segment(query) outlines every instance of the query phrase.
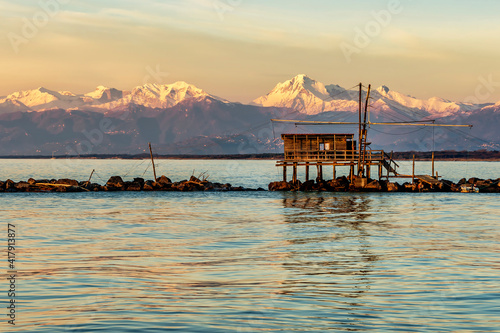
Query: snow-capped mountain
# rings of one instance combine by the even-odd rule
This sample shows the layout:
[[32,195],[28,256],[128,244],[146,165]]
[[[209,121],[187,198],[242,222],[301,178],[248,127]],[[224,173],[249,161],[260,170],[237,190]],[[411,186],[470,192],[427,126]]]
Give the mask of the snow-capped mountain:
[[77,108],[89,103],[93,103],[93,99],[87,99],[83,96],[76,95],[67,91],[63,91],[59,92],[47,89],[43,87],[36,88],[38,89],[15,92],[9,95],[4,98],[0,99],[0,108],[6,106],[6,103],[21,103],[31,111],[40,111],[57,108],[69,109],[72,108]]
[[418,99],[414,97],[390,90],[387,86],[382,86],[375,90],[383,99],[393,101],[407,108],[416,109],[428,112],[429,114],[436,115],[445,116],[462,111],[469,111],[478,107],[476,105],[468,103],[459,103],[447,100],[437,97],[433,97],[429,99],[425,100]]
[[89,98],[92,99],[88,101],[95,103],[100,102],[105,103],[117,100],[123,98],[124,94],[124,92],[120,90],[113,88],[109,88],[101,85],[97,87],[94,91],[86,94],[84,96]]
[[209,94],[195,86],[182,81],[179,81],[172,84],[167,84],[163,85],[157,84],[146,84],[142,86],[135,87],[131,92],[124,92],[122,98],[96,106],[97,107],[102,109],[111,110],[122,108],[132,104],[139,105],[150,108],[158,108],[163,109],[172,107],[183,101],[191,99],[210,98],[217,100],[227,102],[223,99]]
[[[302,74],[287,81],[278,84],[266,95],[258,98],[253,101],[256,105],[292,108],[297,111],[311,115],[329,111],[358,111],[358,93],[354,90],[347,90],[337,85],[326,85]],[[468,103],[459,103],[436,97],[423,100],[391,90],[386,86],[382,86],[372,91],[370,96],[372,100],[370,104],[372,112],[392,110],[396,109],[400,112],[408,114],[417,113],[420,118],[431,115],[436,116],[446,116],[454,113],[474,110],[481,106]]]
[[150,108],[160,108],[162,109],[172,107],[185,100],[207,98],[227,102],[226,100],[207,93],[201,89],[182,81],[171,84],[147,84],[136,87],[130,91],[124,91],[99,85],[94,91],[80,95],[65,91],[58,92],[41,87],[33,90],[22,91],[13,93],[0,99],[0,113],[20,111],[43,111],[51,109],[59,109],[72,110],[79,109],[83,110],[106,111],[117,109],[121,109],[131,104],[138,105]]
[[[325,85],[304,75],[300,75],[279,84],[268,94],[256,99],[252,105],[233,103],[210,94],[195,86],[181,81],[170,84],[147,84],[125,91],[99,85],[94,91],[84,94],[76,94],[66,91],[55,91],[44,88],[17,92],[0,98],[0,155],[18,154],[22,155],[45,154],[50,156],[54,150],[63,155],[67,153],[67,146],[79,152],[78,144],[88,139],[85,135],[100,126],[102,120],[106,118],[112,129],[103,134],[103,143],[91,148],[93,153],[127,153],[141,151],[149,141],[164,146],[159,150],[165,153],[232,153],[279,152],[282,144],[279,135],[288,131],[295,131],[294,125],[283,123],[271,125],[270,119],[276,118],[321,121],[357,121],[358,93],[356,88],[348,90],[337,85]],[[453,102],[437,98],[422,100],[382,87],[372,90],[370,104],[371,120],[375,122],[421,120],[425,118],[439,119],[440,123],[461,124],[474,124],[473,128],[468,131],[444,128],[425,128],[418,130],[394,126],[380,131],[373,129],[370,134],[374,148],[389,150],[431,150],[436,145],[436,149],[498,149],[498,128],[500,124],[500,102],[479,105]],[[306,131],[335,131],[339,128],[317,126]],[[357,126],[341,128],[352,133],[357,132]]]
[[332,85],[326,86],[322,83],[312,79],[303,74],[300,74],[290,80],[278,84],[271,92],[264,96],[258,98],[253,101],[254,104],[262,106],[284,107],[293,109],[300,112],[312,115],[327,111],[353,111],[358,109],[358,104],[355,99],[356,92],[352,93],[337,85]]

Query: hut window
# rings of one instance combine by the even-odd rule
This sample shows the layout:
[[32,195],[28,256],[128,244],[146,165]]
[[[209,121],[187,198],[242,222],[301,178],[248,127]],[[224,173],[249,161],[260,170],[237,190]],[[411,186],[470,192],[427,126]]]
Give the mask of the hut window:
[[320,143],[319,146],[319,150],[322,150],[320,151],[325,150],[325,144],[324,143]]
[[330,143],[328,142],[324,144],[324,150],[330,150]]

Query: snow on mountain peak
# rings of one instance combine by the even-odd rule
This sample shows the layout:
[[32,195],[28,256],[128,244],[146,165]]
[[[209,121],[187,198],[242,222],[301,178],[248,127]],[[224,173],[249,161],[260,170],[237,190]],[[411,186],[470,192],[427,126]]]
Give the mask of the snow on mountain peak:
[[289,80],[278,84],[266,95],[258,98],[253,102],[258,105],[267,106],[284,107],[291,108],[304,113],[311,114],[316,114],[325,111],[348,110],[353,109],[355,102],[348,100],[340,100],[332,99],[331,95],[345,92],[345,90],[339,86],[333,85],[327,87],[322,83],[310,78],[306,75],[300,74]]
[[29,107],[36,107],[36,106],[49,103],[59,99],[60,94],[54,91],[41,87],[36,88],[38,89],[15,92],[7,96],[7,99],[15,100],[20,102]]

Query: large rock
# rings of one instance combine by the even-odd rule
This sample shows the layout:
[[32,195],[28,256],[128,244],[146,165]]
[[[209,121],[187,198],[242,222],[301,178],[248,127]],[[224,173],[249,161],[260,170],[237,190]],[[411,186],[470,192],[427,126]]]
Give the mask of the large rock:
[[133,182],[136,183],[140,184],[141,187],[143,187],[145,183],[145,180],[142,178],[134,178]]
[[29,187],[30,187],[29,183],[22,181],[19,182],[14,185],[14,186],[17,190],[22,191],[28,191]]
[[126,185],[126,191],[141,191],[142,189],[142,187],[140,183],[138,182],[127,182]]
[[386,185],[387,187],[387,191],[390,192],[398,192],[400,187],[398,183],[397,182],[393,183],[392,182],[388,182]]
[[292,185],[287,182],[283,181],[279,181],[277,182],[271,182],[268,186],[269,191],[290,191],[293,187]]
[[120,176],[114,176],[110,177],[105,186],[109,189],[107,190],[118,190],[123,189],[125,184],[123,180]]
[[382,187],[378,180],[372,180],[372,181],[368,183],[365,187],[366,190],[379,191],[383,190],[382,189]]
[[194,176],[191,176],[189,180],[190,181],[194,182],[201,183],[201,180]]
[[314,180],[308,180],[301,184],[301,185],[299,189],[301,191],[312,191],[313,189],[314,184],[315,184]]
[[55,184],[69,185],[74,186],[79,186],[79,185],[78,181],[71,179],[60,179],[56,181]]
[[143,188],[143,190],[146,191],[153,191],[154,189],[154,185],[153,187],[154,182],[150,180],[148,180],[144,183]]
[[163,175],[157,179],[157,183],[164,184],[171,184],[172,182],[169,178]]

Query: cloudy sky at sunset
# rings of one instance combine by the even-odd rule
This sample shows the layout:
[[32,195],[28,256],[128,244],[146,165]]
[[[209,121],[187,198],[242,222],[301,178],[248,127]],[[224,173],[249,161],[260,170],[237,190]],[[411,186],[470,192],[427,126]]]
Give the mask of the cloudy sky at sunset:
[[[316,0],[302,1],[286,0],[184,0],[180,1],[78,0],[0,1],[0,95],[41,86],[55,90],[69,90],[75,93],[87,93],[100,84],[126,90],[145,83],[170,83],[181,80],[194,84],[208,92],[233,101],[247,102],[266,93],[277,83],[303,73],[326,84],[335,83],[348,89],[360,81],[377,86],[384,84],[395,90],[421,98],[436,96],[461,101],[471,96],[484,80],[493,81],[487,98],[489,102],[500,100],[500,39],[500,0],[443,0],[439,1],[421,0],[360,0],[354,1]],[[346,49],[353,51],[346,57]],[[367,35],[360,38],[360,31]]]

